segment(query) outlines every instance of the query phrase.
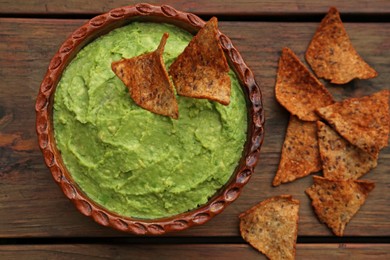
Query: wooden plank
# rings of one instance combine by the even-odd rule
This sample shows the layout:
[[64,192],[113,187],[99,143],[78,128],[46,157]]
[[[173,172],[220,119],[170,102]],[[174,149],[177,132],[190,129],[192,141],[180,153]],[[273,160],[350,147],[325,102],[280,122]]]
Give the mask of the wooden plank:
[[[108,244],[60,244],[58,245],[4,245],[0,246],[0,258],[5,260],[34,259],[94,259],[98,258],[111,259],[125,258],[138,259],[175,259],[179,256],[183,259],[267,259],[264,255],[255,250],[247,244],[172,244],[168,245],[164,244],[145,244],[141,245],[133,244],[122,244],[118,245]],[[296,251],[296,259],[314,259],[324,260],[333,258],[340,259],[372,260],[381,259],[389,259],[390,255],[390,244],[298,244]]]
[[[228,0],[217,0],[209,1],[205,0],[195,1],[184,1],[170,0],[162,1],[152,1],[154,4],[169,5],[179,10],[191,12],[200,15],[248,15],[255,16],[262,15],[315,14],[321,14],[326,12],[330,6],[336,6],[342,13],[349,14],[389,14],[390,10],[390,2],[385,0],[369,1],[371,0],[355,0],[352,5],[349,0],[332,0],[328,1],[314,0],[302,0],[292,1],[274,0],[252,1],[246,0],[242,1]],[[0,0],[0,13],[5,14],[37,14],[41,15],[56,14],[96,14],[108,11],[118,7],[137,4],[139,1],[118,0],[116,1],[97,1],[89,0],[85,1],[71,0],[66,1],[58,0],[51,1],[47,0],[33,0],[29,1],[15,0]]]
[[[81,215],[65,197],[52,179],[50,172],[45,166],[36,142],[34,105],[37,92],[50,59],[67,35],[86,21],[82,20],[8,19],[2,18],[0,22],[1,31],[0,52],[0,216],[0,237],[95,236],[121,236],[127,235],[98,225],[90,219]],[[238,214],[259,201],[271,196],[281,194],[291,194],[301,201],[299,235],[304,236],[326,236],[332,234],[324,225],[319,223],[314,215],[304,189],[311,185],[312,181],[309,177],[275,188],[271,187],[271,181],[278,165],[281,148],[289,114],[276,101],[274,97],[275,74],[281,47],[288,46],[302,59],[305,50],[318,24],[308,23],[220,22],[221,30],[229,36],[253,71],[262,88],[267,120],[265,141],[262,149],[261,158],[254,175],[243,191],[241,197],[221,214],[205,225],[172,235],[177,236],[238,236]],[[353,23],[345,25],[352,41],[360,54],[379,71],[379,76],[373,80],[355,81],[343,87],[328,87],[338,100],[350,96],[360,96],[387,88],[390,77],[389,61],[390,53],[390,27],[385,24],[370,23],[366,24]],[[364,178],[375,181],[377,186],[370,195],[368,201],[347,227],[345,236],[389,236],[390,194],[387,190],[390,185],[390,147],[381,151],[378,167]]]

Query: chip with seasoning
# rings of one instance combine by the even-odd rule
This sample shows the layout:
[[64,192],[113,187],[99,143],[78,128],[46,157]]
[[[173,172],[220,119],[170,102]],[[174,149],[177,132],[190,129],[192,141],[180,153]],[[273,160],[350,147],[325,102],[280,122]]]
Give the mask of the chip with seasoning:
[[166,70],[164,64],[162,56],[167,39],[170,36],[165,32],[158,47],[155,51],[129,59],[125,59],[112,63],[112,69],[115,73],[124,83],[128,88],[131,96],[135,103],[141,107],[151,112],[162,115],[171,117],[177,119],[179,114],[178,111],[178,106],[173,88],[171,84]]
[[299,211],[299,200],[292,199],[292,195],[280,195],[265,200],[254,206],[239,216],[240,220],[240,231],[241,235],[248,243],[271,259],[295,259],[296,243],[298,227]]
[[322,21],[309,45],[305,56],[307,61],[315,73],[318,77],[327,79],[336,84],[345,84],[356,78],[365,79],[376,77],[379,74],[361,58],[353,46],[340,18],[339,13],[336,8],[331,7],[328,13]]
[[279,60],[279,65],[276,82],[275,93],[277,101],[292,114],[298,116],[299,119],[307,121],[315,121],[319,119],[318,115],[314,112],[318,108],[332,104],[334,102],[332,96],[324,86],[319,81],[304,65],[293,52],[290,48],[283,48],[281,56]]
[[372,155],[351,144],[343,138],[334,130],[329,126],[319,121],[317,122],[319,149],[323,167],[323,173],[325,178],[332,179],[346,180],[349,179],[357,179],[366,174],[371,169],[377,166],[377,155]]
[[390,125],[389,104],[389,90],[382,90],[371,95],[358,98],[352,98],[321,108],[317,110],[318,114],[332,125],[338,133],[351,143],[363,150],[373,155],[378,154],[379,150],[388,145],[389,129]]
[[231,85],[231,81],[228,74],[229,68],[226,58],[219,42],[217,18],[213,17],[204,26],[191,41],[185,49],[173,63],[170,67],[169,72],[171,76],[178,94],[184,96],[195,98],[207,99],[219,102],[224,105],[230,104]]
[[330,229],[332,229],[333,233],[338,236],[343,236],[345,228],[348,223],[364,203],[369,193],[374,189],[375,185],[373,182],[360,180],[331,180],[318,176],[313,176],[314,184],[305,190],[307,194],[311,199],[314,210],[320,221],[327,224]]
[[317,129],[316,122],[309,122],[300,120],[295,116],[290,116],[290,120],[288,125],[286,134],[282,149],[281,157],[278,169],[273,181],[273,186],[277,186],[283,183],[291,182],[298,178],[301,178],[310,174],[311,173],[321,170],[321,163],[318,146],[317,135]]

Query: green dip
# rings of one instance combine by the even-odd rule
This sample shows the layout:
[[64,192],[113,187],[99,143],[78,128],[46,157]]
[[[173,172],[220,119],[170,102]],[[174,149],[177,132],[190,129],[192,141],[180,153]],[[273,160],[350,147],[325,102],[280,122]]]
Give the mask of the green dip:
[[165,47],[164,60],[167,68],[184,49],[193,36],[180,28],[167,24],[145,23],[134,22],[99,38],[83,48],[65,70],[56,90],[54,104],[54,127],[55,139],[65,165],[75,181],[87,196],[105,208],[124,216],[150,219],[170,216],[187,211],[207,202],[210,197],[227,182],[238,164],[246,140],[247,124],[247,114],[245,98],[235,74],[231,71],[232,89],[231,102],[228,107],[212,101],[177,96],[179,108],[179,120],[152,113],[137,106],[132,100],[125,85],[111,70],[111,63],[122,58],[130,58],[156,49],[164,32],[168,32],[170,36]]

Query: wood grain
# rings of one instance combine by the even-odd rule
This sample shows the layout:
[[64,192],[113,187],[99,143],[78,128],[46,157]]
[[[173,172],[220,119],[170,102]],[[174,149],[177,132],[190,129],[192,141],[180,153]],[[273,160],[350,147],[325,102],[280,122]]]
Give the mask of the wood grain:
[[[242,1],[230,0],[214,0],[210,1],[206,0],[193,0],[189,1],[169,0],[163,1],[158,0],[154,1],[150,1],[151,3],[163,5],[163,4],[170,5],[179,10],[190,12],[200,15],[229,15],[233,16],[242,15],[250,16],[273,15],[288,15],[295,14],[299,15],[306,14],[322,14],[327,12],[330,6],[336,6],[343,14],[390,14],[390,2],[385,0],[378,0],[374,1],[368,0],[355,0],[352,5],[350,0],[331,0],[327,1],[317,0],[300,0],[294,1],[272,0],[254,1],[246,0]],[[0,13],[7,14],[38,14],[42,15],[59,14],[96,14],[108,11],[121,6],[132,5],[142,2],[148,2],[148,1],[121,0],[111,1],[100,1],[88,0],[84,1],[72,0],[32,0],[28,1],[18,0],[0,0]]]
[[[84,244],[60,245],[12,245],[0,246],[0,258],[5,260],[34,259],[117,259],[123,257],[131,259],[164,259],[177,259],[178,255],[182,259],[249,259],[267,259],[266,257],[246,244],[214,244],[216,245],[204,244],[174,245],[163,245],[149,244],[145,245],[123,244],[118,245],[106,244]],[[324,260],[332,258],[339,259],[369,260],[384,259],[389,259],[390,255],[390,244],[385,244],[298,244],[296,251],[296,259],[313,259]]]
[[[86,21],[84,20],[30,19],[1,18],[0,23],[0,104],[0,238],[11,237],[41,237],[126,236],[126,234],[102,227],[80,214],[62,193],[53,180],[49,171],[45,166],[36,141],[34,108],[36,95],[41,81],[51,58],[67,35]],[[274,99],[274,88],[277,63],[282,47],[289,46],[303,61],[303,54],[318,24],[312,23],[220,22],[221,31],[229,36],[253,71],[262,88],[266,113],[266,135],[259,163],[251,180],[244,189],[240,198],[226,209],[223,213],[206,224],[170,236],[238,236],[238,215],[256,203],[270,196],[282,194],[291,194],[301,201],[299,232],[299,236],[327,236],[332,234],[314,215],[304,189],[312,184],[311,176],[289,184],[285,184],[275,188],[271,187],[271,182],[278,165],[281,147],[289,115]],[[337,100],[352,96],[362,96],[389,87],[390,75],[390,28],[387,24],[365,23],[352,23],[345,25],[354,45],[363,58],[379,72],[379,76],[371,80],[353,82],[344,86],[327,86]],[[381,151],[377,167],[363,178],[376,181],[376,187],[365,204],[347,227],[345,236],[390,236],[390,230],[390,195],[388,191],[390,186],[390,147]]]

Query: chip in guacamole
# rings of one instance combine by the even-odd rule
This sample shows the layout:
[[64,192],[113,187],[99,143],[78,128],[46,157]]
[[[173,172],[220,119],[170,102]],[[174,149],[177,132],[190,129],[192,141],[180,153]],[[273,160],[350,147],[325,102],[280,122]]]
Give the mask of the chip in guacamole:
[[173,87],[169,79],[168,74],[165,69],[162,57],[165,45],[169,35],[168,33],[164,33],[158,47],[155,51],[128,59],[124,59],[112,63],[111,67],[114,72],[123,82],[129,89],[130,95],[136,104],[154,113],[178,119],[178,107],[174,92]]

